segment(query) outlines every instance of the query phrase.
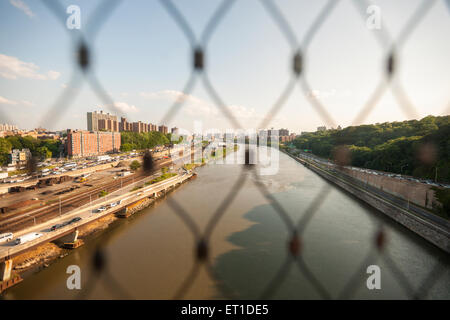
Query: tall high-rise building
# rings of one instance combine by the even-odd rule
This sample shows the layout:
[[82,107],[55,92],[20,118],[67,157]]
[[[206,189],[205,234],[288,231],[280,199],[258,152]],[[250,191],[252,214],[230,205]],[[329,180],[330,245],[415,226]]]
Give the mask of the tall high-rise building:
[[168,132],[168,127],[163,125],[161,125],[160,127],[159,125],[158,131],[164,134],[167,134]]
[[16,125],[12,125],[8,124],[4,123],[6,124],[0,124],[0,131],[13,131],[18,130],[18,127]]
[[87,112],[87,131],[106,131],[115,132],[119,131],[117,120],[117,116],[106,113],[94,111],[95,112]]

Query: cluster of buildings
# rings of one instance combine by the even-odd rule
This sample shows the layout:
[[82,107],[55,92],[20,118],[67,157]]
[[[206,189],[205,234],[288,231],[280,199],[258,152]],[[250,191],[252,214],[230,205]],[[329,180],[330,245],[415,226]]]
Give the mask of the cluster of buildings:
[[49,131],[43,128],[39,128],[31,130],[25,130],[19,129],[16,125],[4,124],[0,124],[0,137],[13,136],[22,136],[20,137],[30,136],[37,139],[56,139],[61,138],[62,132]]
[[[147,132],[158,131],[164,134],[168,134],[168,127],[163,125],[158,126],[154,124],[141,122],[129,122],[122,116],[119,123],[117,116],[107,113],[94,111],[87,113],[87,131],[78,130],[74,131],[70,130],[67,131],[67,137],[65,142],[66,154],[70,157],[82,157],[114,152],[119,152],[121,145],[121,137],[120,132],[130,132],[143,133]],[[173,127],[172,132],[177,129]]]
[[134,132],[141,133],[145,132],[158,131],[167,135],[168,131],[168,127],[163,125],[158,126],[154,124],[141,122],[142,121],[134,122],[128,122],[126,118],[121,117],[120,122],[118,121],[117,116],[106,113],[94,111],[95,112],[87,112],[87,127],[88,131],[97,131],[120,132]]
[[126,118],[121,117],[121,122],[119,123],[119,127],[120,131],[125,131],[142,133],[145,132],[158,131],[164,134],[168,134],[168,127],[163,125],[158,126],[154,124],[148,123],[144,123],[140,121],[136,122],[127,122]]
[[281,129],[276,130],[272,129],[266,130],[259,130],[258,134],[260,138],[264,137],[268,139],[269,141],[272,136],[274,136],[278,135],[280,143],[281,142],[288,142],[292,141],[296,138],[296,134],[292,133],[290,134],[288,129],[281,128]]
[[17,149],[13,149],[9,155],[9,163],[13,166],[22,165],[27,163],[27,161],[31,159],[32,155],[29,149],[26,148],[21,150]]
[[17,126],[15,125],[8,124],[4,123],[5,124],[0,124],[0,131],[15,131],[19,130]]

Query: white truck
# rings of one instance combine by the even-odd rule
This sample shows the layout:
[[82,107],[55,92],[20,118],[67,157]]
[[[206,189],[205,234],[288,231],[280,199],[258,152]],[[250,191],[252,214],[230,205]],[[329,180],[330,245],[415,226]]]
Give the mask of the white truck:
[[13,239],[13,233],[2,233],[4,234],[0,234],[0,243],[7,242],[8,242]]
[[32,232],[24,235],[16,239],[14,243],[17,245],[25,243],[39,238],[44,235],[41,233]]
[[98,162],[103,161],[109,160],[112,158],[108,155],[102,155],[97,157],[97,161],[100,161]]

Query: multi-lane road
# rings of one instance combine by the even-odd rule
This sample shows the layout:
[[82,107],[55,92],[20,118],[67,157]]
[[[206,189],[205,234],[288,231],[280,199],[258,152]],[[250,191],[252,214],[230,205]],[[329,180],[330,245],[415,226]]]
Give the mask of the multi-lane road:
[[[105,190],[109,192],[119,190],[125,186],[133,185],[138,181],[142,181],[148,178],[148,173],[142,172],[118,179],[114,181],[94,186],[94,187],[85,192],[73,195],[61,200],[36,209],[25,212],[15,214],[11,214],[0,220],[0,233],[17,231],[32,225],[44,222],[61,214],[72,211],[73,209],[89,203],[93,200],[97,198],[100,191]],[[165,166],[168,166],[172,164],[172,160],[170,159],[163,159],[159,161],[155,161],[154,172]]]
[[[19,231],[14,235],[13,241],[7,242],[0,245],[0,260],[17,254],[43,243],[49,242],[70,232],[77,228],[121,209],[128,205],[153,194],[169,188],[184,181],[193,175],[185,172],[184,172],[175,176],[154,184],[135,190],[132,188],[138,183],[140,184],[157,176],[156,174],[146,178],[145,181],[140,181],[112,193],[106,197],[97,200],[89,204],[58,217],[49,220],[44,223],[27,228]],[[16,245],[14,239],[21,236],[33,232],[42,233],[41,237],[25,243]],[[53,231],[51,229],[52,225],[61,224],[71,220],[76,217],[82,218],[81,220],[57,229]],[[121,204],[111,208],[109,204],[118,202],[121,199]],[[102,206],[108,207],[107,210],[100,212],[97,209]]]

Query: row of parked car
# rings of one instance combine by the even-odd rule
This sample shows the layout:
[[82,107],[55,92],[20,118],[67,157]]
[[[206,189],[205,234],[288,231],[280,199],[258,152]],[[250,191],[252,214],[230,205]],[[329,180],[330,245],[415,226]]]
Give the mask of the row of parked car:
[[103,206],[100,207],[95,210],[95,212],[100,213],[98,212],[103,212],[111,208],[116,207],[116,206],[121,204],[122,202],[122,200],[118,200],[120,201],[110,203],[109,205]]
[[60,224],[53,225],[50,229],[52,231],[54,231],[61,228],[71,224],[77,222],[83,219],[80,217],[76,217],[72,219],[64,222]]
[[[400,174],[378,171],[375,170],[356,167],[348,166],[344,167],[351,170],[370,174],[378,176],[385,176],[401,180],[406,180],[414,182],[422,183],[430,185],[435,186],[446,188],[450,188],[450,185],[435,182],[429,179],[420,179],[409,176],[405,176]],[[318,158],[314,156],[309,156],[311,155],[305,156],[304,157],[321,164],[328,166],[334,166],[335,164],[329,161]]]
[[398,179],[401,180],[406,180],[414,182],[423,183],[434,186],[442,187],[446,188],[450,188],[450,185],[448,185],[440,183],[435,182],[429,179],[420,179],[409,176],[406,176],[399,174],[384,172],[361,168],[348,166],[347,168],[356,171],[377,175],[385,176]]

